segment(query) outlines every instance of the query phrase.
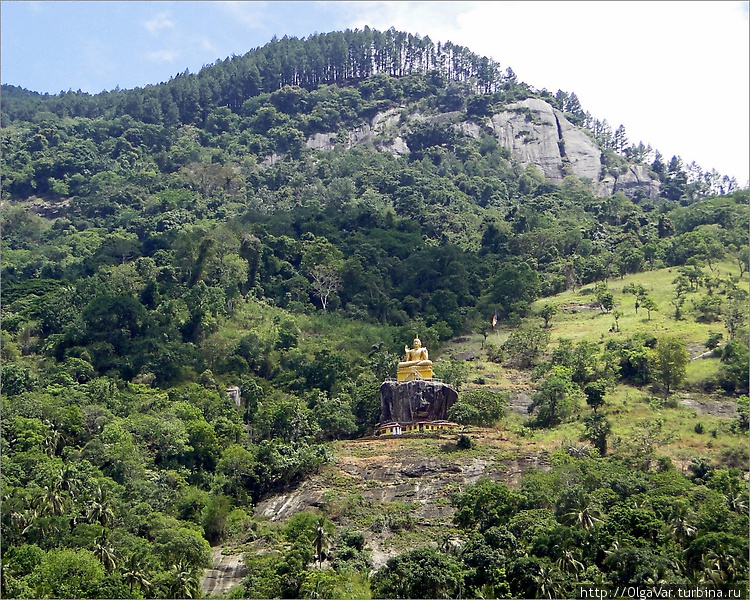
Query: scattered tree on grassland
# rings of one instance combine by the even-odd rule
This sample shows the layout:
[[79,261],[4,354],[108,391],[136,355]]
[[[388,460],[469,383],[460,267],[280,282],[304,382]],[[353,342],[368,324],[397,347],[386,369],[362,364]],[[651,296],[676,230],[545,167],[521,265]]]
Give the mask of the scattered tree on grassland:
[[559,308],[557,305],[549,303],[545,303],[543,307],[539,310],[538,315],[542,317],[544,321],[544,327],[549,329],[552,318],[559,313]]
[[599,380],[590,383],[584,387],[583,391],[585,395],[587,405],[591,407],[595,414],[598,409],[604,405],[604,399],[607,389],[606,382]]
[[658,339],[653,355],[653,363],[652,370],[654,379],[664,387],[666,397],[678,386],[684,381],[686,374],[686,368],[689,361],[689,357],[684,340],[675,336],[664,336]]
[[550,340],[550,332],[547,330],[530,321],[526,321],[513,331],[503,346],[510,358],[517,361],[522,368],[526,368],[531,367],[535,359],[541,355],[545,350]]
[[603,456],[607,454],[607,437],[611,431],[611,425],[608,419],[601,414],[595,413],[586,416],[584,423],[585,429],[583,438],[591,442],[598,450],[600,455]]
[[572,379],[570,369],[559,366],[554,366],[551,372],[541,384],[538,390],[534,395],[528,409],[528,413],[537,412],[532,421],[534,425],[542,427],[551,427],[558,425],[572,416],[584,401],[584,395],[580,388]]
[[644,308],[647,312],[649,322],[651,319],[651,313],[658,310],[658,306],[651,296],[645,296],[640,303],[642,308]]

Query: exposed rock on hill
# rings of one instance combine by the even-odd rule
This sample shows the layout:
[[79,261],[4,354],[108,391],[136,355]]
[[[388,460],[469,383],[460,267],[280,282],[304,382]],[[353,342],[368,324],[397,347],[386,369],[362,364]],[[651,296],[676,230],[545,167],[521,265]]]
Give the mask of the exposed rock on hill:
[[[598,196],[605,196],[621,191],[631,198],[638,193],[652,198],[659,194],[659,184],[649,174],[644,165],[633,165],[617,176],[608,175],[602,179],[601,151],[595,142],[580,128],[572,124],[562,113],[543,100],[531,98],[508,105],[503,111],[492,116],[483,124],[460,120],[454,126],[466,135],[478,138],[483,129],[493,132],[499,143],[510,150],[513,156],[524,166],[535,165],[550,182],[558,184],[568,175],[590,180]],[[318,133],[307,139],[307,147],[330,152],[338,142],[347,148],[370,143],[380,150],[397,155],[408,154],[410,150],[403,136],[414,122],[442,123],[459,120],[461,114],[456,112],[427,115],[415,112],[402,119],[403,106],[379,113],[368,123],[346,132],[338,133]]]
[[601,196],[607,196],[619,191],[632,198],[639,191],[649,197],[656,197],[659,193],[659,182],[651,178],[647,168],[643,165],[630,165],[628,169],[618,175],[608,175],[602,179],[598,186],[598,194]]
[[409,149],[405,142],[398,134],[398,123],[400,119],[401,109],[390,109],[390,110],[378,113],[372,118],[371,122],[355,128],[343,134],[343,140],[340,133],[316,133],[307,140],[306,145],[310,148],[327,151],[333,150],[337,142],[343,142],[345,148],[349,148],[370,143],[376,145],[380,150],[390,152],[396,155],[409,153]]
[[458,394],[452,387],[439,381],[425,380],[416,380],[405,382],[386,381],[380,387],[381,411],[381,423],[397,421],[403,423],[407,423],[416,421],[447,420],[449,409],[458,398]]
[[554,112],[551,106],[542,100],[530,99],[509,105],[508,109],[491,117],[490,124],[500,144],[510,149],[514,156],[524,165],[532,164],[537,166],[546,178],[555,183],[561,182],[565,175],[562,165],[562,157],[559,143],[560,137]]
[[205,596],[220,596],[226,594],[233,586],[241,584],[242,580],[248,575],[248,568],[243,564],[243,554],[233,554],[225,555],[220,547],[212,548],[212,567],[206,571],[201,581],[201,586]]
[[[365,458],[342,454],[333,465],[287,492],[264,499],[256,506],[255,515],[275,521],[285,519],[301,511],[319,507],[324,503],[324,494],[335,489],[342,493],[359,493],[366,499],[378,502],[410,501],[418,504],[414,515],[419,519],[452,519],[454,510],[446,501],[455,487],[475,483],[481,476],[517,486],[522,474],[531,469],[548,469],[549,457],[545,454],[530,453],[498,462],[491,459],[442,454],[438,457],[425,456],[402,445],[400,440],[392,438],[351,442],[351,450],[361,451],[365,449],[382,452]],[[394,445],[398,445],[398,459],[394,454]],[[445,442],[435,439],[435,448]]]

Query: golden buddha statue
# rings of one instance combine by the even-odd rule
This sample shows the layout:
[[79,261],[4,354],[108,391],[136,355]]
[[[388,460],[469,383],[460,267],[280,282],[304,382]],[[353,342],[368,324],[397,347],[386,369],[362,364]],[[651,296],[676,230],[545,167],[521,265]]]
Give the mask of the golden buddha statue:
[[428,352],[426,348],[422,347],[420,339],[416,337],[413,342],[413,348],[405,347],[405,360],[398,363],[397,381],[408,381],[416,379],[430,379],[433,377],[432,362],[428,357]]

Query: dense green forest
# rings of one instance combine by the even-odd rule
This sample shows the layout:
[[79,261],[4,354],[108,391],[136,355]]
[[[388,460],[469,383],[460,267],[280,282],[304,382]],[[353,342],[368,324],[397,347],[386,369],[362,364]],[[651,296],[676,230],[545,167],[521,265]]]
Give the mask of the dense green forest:
[[[624,276],[671,268],[671,305],[657,307],[644,289],[630,289],[643,311],[670,312],[674,322],[715,323],[720,368],[701,383],[704,389],[738,401],[737,440],[747,432],[747,323],[748,191],[729,178],[653,151],[584,111],[574,93],[537,91],[495,62],[459,46],[395,31],[365,30],[284,39],[143,89],[43,95],[10,86],[2,87],[2,594],[10,598],[195,598],[213,545],[260,530],[253,511],[260,500],[302,480],[333,460],[332,442],[371,434],[381,414],[377,387],[392,374],[404,343],[418,333],[432,352],[457,337],[486,331],[493,313],[512,333],[498,353],[527,369],[539,387],[528,428],[553,428],[588,403],[586,430],[596,450],[584,457],[558,452],[549,471],[525,475],[518,489],[485,480],[454,496],[455,524],[466,542],[459,554],[428,546],[405,552],[370,578],[362,534],[334,528],[328,519],[305,513],[275,532],[283,550],[249,559],[252,569],[237,597],[569,597],[577,584],[698,584],[728,588],[747,581],[747,468],[696,461],[688,475],[653,456],[653,448],[608,456],[608,419],[595,410],[615,385],[660,386],[667,396],[684,381],[678,369],[685,343],[641,334],[603,344],[529,348],[529,341],[544,336],[555,310],[535,321],[535,302],[589,286],[603,312],[617,314],[608,289]],[[487,131],[470,137],[456,123],[478,122],[513,102],[529,98],[545,99],[599,144],[605,169],[643,164],[660,184],[660,196],[597,196],[589,182],[570,176],[553,185],[533,165],[524,166]],[[348,147],[345,133],[393,110],[449,117],[398,130],[411,152],[398,156],[370,144]],[[488,399],[466,395],[453,416],[482,425]],[[447,360],[435,364],[439,376],[460,386],[463,365]],[[319,133],[336,133],[331,151],[312,150],[306,140]],[[322,538],[329,535],[336,559],[320,570]],[[722,273],[720,264],[735,264],[740,276]],[[238,406],[225,391],[235,385],[241,392]]]

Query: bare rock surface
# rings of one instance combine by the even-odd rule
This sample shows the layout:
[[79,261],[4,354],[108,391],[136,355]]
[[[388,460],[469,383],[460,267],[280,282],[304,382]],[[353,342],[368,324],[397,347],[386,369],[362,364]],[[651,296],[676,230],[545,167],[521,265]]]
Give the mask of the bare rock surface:
[[343,133],[343,140],[337,132],[315,133],[305,142],[308,148],[326,151],[333,150],[337,142],[343,141],[344,145],[347,149],[352,147],[369,143],[375,144],[382,137],[382,143],[378,144],[382,150],[397,154],[408,153],[408,148],[403,140],[398,134],[398,123],[400,119],[400,108],[396,108],[376,114],[370,122]]
[[589,179],[593,182],[597,182],[600,178],[602,165],[601,160],[601,151],[591,138],[582,130],[568,121],[560,111],[554,110],[554,114],[558,125],[558,132],[563,144],[563,149],[565,157],[569,163],[572,173],[582,179]]
[[707,400],[703,399],[698,400],[690,397],[682,397],[678,402],[682,405],[695,410],[699,414],[706,414],[717,417],[734,418],[738,417],[737,404],[734,400],[714,399]]
[[443,382],[432,380],[414,380],[405,382],[387,381],[382,384],[380,388],[381,412],[380,423],[393,422],[409,423],[420,420],[447,420],[449,408],[459,399],[456,390]]
[[[549,465],[545,456],[534,454],[521,454],[516,458],[499,461],[477,457],[465,457],[460,453],[446,453],[440,456],[426,457],[404,453],[399,459],[387,454],[366,457],[342,456],[324,472],[314,476],[287,492],[263,500],[256,506],[255,515],[273,521],[284,520],[299,512],[320,507],[326,492],[336,489],[340,494],[343,490],[361,495],[364,499],[379,502],[410,502],[416,504],[414,515],[418,520],[435,523],[449,523],[454,511],[449,501],[450,494],[483,477],[516,485],[522,473],[532,469],[546,469]],[[369,444],[388,443],[394,440],[370,440]]]
[[[315,133],[305,143],[310,148],[330,152],[338,143],[348,148],[369,143],[382,151],[397,155],[409,154],[410,150],[402,135],[415,123],[452,123],[457,130],[473,138],[479,138],[482,131],[493,132],[501,146],[505,146],[522,165],[535,165],[550,182],[558,184],[569,174],[591,182],[594,193],[599,196],[607,196],[619,191],[632,198],[637,195],[659,196],[659,184],[644,165],[631,165],[618,174],[603,174],[600,149],[590,136],[581,128],[568,121],[564,114],[545,101],[535,97],[510,104],[482,124],[464,120],[463,114],[456,112],[423,114],[417,110],[405,116],[402,107],[396,107],[376,114],[369,122],[345,132]],[[275,153],[261,163],[262,167],[272,166],[279,158]]]
[[212,548],[212,556],[213,566],[205,572],[201,582],[202,589],[205,597],[212,596],[221,596],[227,594],[232,587],[241,583],[248,572],[247,567],[243,564],[243,554],[223,554],[223,549],[219,547]]
[[503,111],[491,117],[490,124],[500,144],[508,148],[517,159],[524,165],[532,164],[538,167],[545,177],[555,183],[560,183],[565,175],[562,168],[562,157],[558,142],[560,138],[554,111],[548,103],[538,99],[527,99],[510,105]]
[[638,194],[644,194],[649,197],[655,197],[659,196],[660,186],[659,182],[653,179],[645,165],[630,165],[627,169],[615,176],[610,174],[606,175],[596,186],[597,195],[604,196],[611,195],[617,192],[621,192],[632,199]]

